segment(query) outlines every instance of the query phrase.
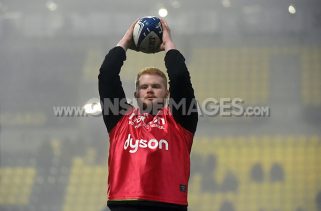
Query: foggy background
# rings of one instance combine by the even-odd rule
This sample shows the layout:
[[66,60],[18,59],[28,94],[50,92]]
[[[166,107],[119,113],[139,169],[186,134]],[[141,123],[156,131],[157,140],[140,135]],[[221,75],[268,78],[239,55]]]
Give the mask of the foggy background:
[[[165,18],[169,24],[174,42],[186,59],[196,96],[200,104],[210,98],[242,98],[245,106],[269,107],[270,115],[261,117],[231,116],[200,117],[191,157],[192,161],[189,188],[189,211],[321,211],[321,28],[321,3],[317,0],[294,1],[288,0],[208,0],[204,1],[178,0],[156,1],[94,0],[90,1],[62,0],[47,1],[43,0],[20,1],[14,0],[0,0],[0,202],[0,211],[93,211],[104,210],[106,203],[106,194],[108,135],[101,116],[85,115],[56,116],[55,111],[57,107],[74,107],[82,108],[91,100],[98,98],[98,70],[107,52],[116,45],[129,26],[136,18],[148,15],[159,15],[159,9],[166,8],[169,13]],[[120,76],[128,98],[133,99],[134,81],[137,71],[146,66],[155,66],[165,70],[163,61],[164,53],[149,55],[130,51]]]

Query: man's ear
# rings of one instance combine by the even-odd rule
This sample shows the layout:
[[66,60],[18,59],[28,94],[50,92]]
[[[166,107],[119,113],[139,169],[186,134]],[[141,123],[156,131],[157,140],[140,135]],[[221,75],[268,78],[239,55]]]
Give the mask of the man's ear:
[[168,98],[170,94],[168,89],[167,91],[166,89],[166,93],[165,98]]
[[138,98],[138,94],[135,90],[134,95],[135,96],[133,97]]

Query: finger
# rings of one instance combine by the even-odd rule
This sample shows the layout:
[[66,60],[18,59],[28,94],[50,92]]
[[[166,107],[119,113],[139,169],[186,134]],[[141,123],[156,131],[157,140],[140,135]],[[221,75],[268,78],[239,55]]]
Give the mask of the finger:
[[165,29],[166,25],[165,26],[165,22],[163,18],[160,18],[161,24],[163,29]]
[[163,27],[166,27],[164,28],[169,29],[168,23],[167,23],[165,19],[161,18],[160,19]]
[[132,32],[133,31],[135,26],[139,19],[138,17],[129,27],[127,31],[130,32]]
[[132,26],[134,29],[135,24],[139,21],[139,18],[138,18],[131,24],[131,28]]
[[159,49],[160,51],[164,51],[165,49],[165,45],[163,44],[161,44]]

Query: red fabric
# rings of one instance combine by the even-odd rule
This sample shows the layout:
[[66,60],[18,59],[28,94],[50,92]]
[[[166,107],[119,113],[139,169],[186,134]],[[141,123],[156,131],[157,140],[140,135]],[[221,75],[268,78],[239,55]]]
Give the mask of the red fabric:
[[193,134],[184,128],[175,121],[168,108],[163,108],[157,115],[153,116],[149,114],[140,114],[139,109],[134,109],[122,118],[113,129],[110,133],[110,144],[108,164],[109,165],[108,186],[108,200],[122,200],[139,199],[187,205],[187,201],[188,183],[190,171],[190,155],[193,139]]

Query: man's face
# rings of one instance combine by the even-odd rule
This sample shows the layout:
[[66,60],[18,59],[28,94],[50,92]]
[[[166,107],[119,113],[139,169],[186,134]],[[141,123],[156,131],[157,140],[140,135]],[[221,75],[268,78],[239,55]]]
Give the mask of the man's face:
[[161,76],[152,74],[144,74],[140,76],[139,80],[139,84],[136,90],[135,95],[136,98],[139,106],[144,109],[158,109],[164,106],[166,99],[168,95],[168,91],[166,88],[164,80]]

